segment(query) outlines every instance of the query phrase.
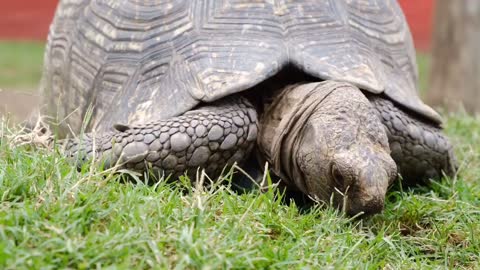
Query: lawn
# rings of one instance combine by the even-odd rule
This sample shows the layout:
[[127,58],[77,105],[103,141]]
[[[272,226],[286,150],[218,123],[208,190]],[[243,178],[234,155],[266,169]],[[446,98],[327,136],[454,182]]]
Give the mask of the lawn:
[[46,45],[42,42],[24,42],[4,41],[0,41],[0,89],[11,89],[29,91],[36,88],[40,80],[43,60],[43,52]]
[[[206,189],[192,184],[183,178],[172,184],[161,182],[153,186],[144,184],[141,180],[125,183],[120,176],[101,171],[93,166],[86,166],[79,172],[57,151],[31,150],[25,147],[12,149],[5,138],[0,141],[0,269],[55,269],[62,268],[85,269],[110,267],[124,269],[176,268],[203,269],[235,268],[378,269],[436,269],[440,268],[477,269],[480,258],[480,189],[478,183],[480,169],[480,120],[461,113],[446,115],[446,131],[455,145],[461,168],[458,176],[451,179],[445,179],[428,187],[404,190],[398,182],[389,194],[384,213],[365,220],[351,219],[330,208],[316,207],[307,211],[300,211],[294,204],[286,205],[273,187],[266,192],[254,191],[238,195],[228,188],[229,175],[224,177],[226,184]],[[13,69],[26,71],[30,74],[37,74],[41,62],[40,45],[26,46],[25,54],[16,67],[15,57],[6,61],[14,65]],[[3,122],[0,128],[0,137],[11,133]],[[428,58],[421,58],[421,74],[425,74]],[[12,50],[20,51],[21,46],[11,46]],[[0,87],[6,82],[0,77]],[[39,78],[32,76],[31,83]]]

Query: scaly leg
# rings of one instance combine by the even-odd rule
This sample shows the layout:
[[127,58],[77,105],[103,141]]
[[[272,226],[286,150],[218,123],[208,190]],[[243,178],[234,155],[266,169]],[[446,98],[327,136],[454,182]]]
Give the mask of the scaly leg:
[[115,125],[116,131],[100,134],[87,134],[67,142],[66,151],[69,155],[74,157],[79,154],[81,164],[92,158],[94,153],[96,159],[104,160],[106,168],[116,165],[120,168],[124,168],[142,172],[151,166],[155,170],[169,175],[178,176],[185,172],[194,173],[199,167],[204,168],[209,175],[218,174],[225,166],[244,161],[248,156],[255,143],[257,132],[257,113],[251,104],[244,98],[238,97],[236,98],[229,98],[219,101],[170,119],[129,126],[121,125]]
[[442,133],[440,128],[415,114],[406,112],[387,99],[374,95],[369,95],[368,98],[377,110],[378,114],[386,129],[391,151],[391,155],[398,167],[400,174],[407,185],[422,183],[430,179],[440,179],[443,171],[447,175],[451,176],[455,173],[456,167],[456,162],[451,144],[446,136]]

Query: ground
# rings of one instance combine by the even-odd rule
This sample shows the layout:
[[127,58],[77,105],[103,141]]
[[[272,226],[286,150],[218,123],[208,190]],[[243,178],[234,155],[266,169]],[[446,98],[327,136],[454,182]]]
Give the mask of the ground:
[[[399,181],[390,190],[384,212],[372,218],[360,220],[347,217],[329,207],[316,207],[304,210],[282,201],[281,196],[273,187],[264,192],[256,191],[238,195],[228,188],[229,175],[225,176],[224,184],[202,189],[184,177],[168,185],[164,180],[153,186],[145,184],[133,174],[133,182],[125,182],[122,177],[86,164],[79,173],[58,151],[33,150],[26,147],[12,148],[8,141],[12,132],[3,121],[0,125],[0,269],[54,269],[63,268],[86,269],[107,267],[144,269],[148,268],[209,269],[227,268],[386,269],[479,269],[480,253],[480,190],[478,183],[480,173],[480,120],[462,113],[444,114],[446,131],[455,146],[460,166],[459,174],[452,178],[446,178],[429,186],[406,190]],[[34,90],[40,77],[42,44],[0,44],[0,87],[10,96],[12,90]],[[420,56],[422,89],[426,89],[427,58]],[[11,106],[15,107],[26,102],[15,97]]]

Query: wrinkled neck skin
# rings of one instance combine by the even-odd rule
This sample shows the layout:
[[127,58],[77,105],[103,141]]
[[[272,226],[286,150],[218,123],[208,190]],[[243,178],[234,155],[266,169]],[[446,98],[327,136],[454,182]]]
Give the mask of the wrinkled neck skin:
[[308,195],[316,199],[327,203],[332,201],[334,205],[344,210],[350,215],[364,214],[368,215],[377,213],[383,210],[386,191],[390,183],[396,178],[397,172],[396,166],[390,155],[390,151],[386,132],[368,100],[357,87],[335,89],[316,109],[300,132],[299,138],[300,142],[294,152],[296,156],[292,157],[303,174]]

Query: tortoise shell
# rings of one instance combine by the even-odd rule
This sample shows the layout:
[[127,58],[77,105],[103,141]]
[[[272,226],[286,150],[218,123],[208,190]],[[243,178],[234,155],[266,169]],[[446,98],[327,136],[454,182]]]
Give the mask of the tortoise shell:
[[209,102],[247,89],[274,75],[286,66],[292,64],[306,73],[322,80],[330,79],[352,83],[364,90],[376,94],[383,93],[398,104],[437,123],[441,122],[440,116],[420,100],[417,88],[417,70],[414,49],[410,32],[404,16],[396,0],[156,0],[145,1],[125,0],[62,0],[58,6],[48,39],[41,90],[45,99],[46,113],[64,120],[64,127],[78,132],[86,114],[92,108],[90,127],[99,130],[109,129],[115,122],[126,123],[173,117],[188,111],[201,102]]

